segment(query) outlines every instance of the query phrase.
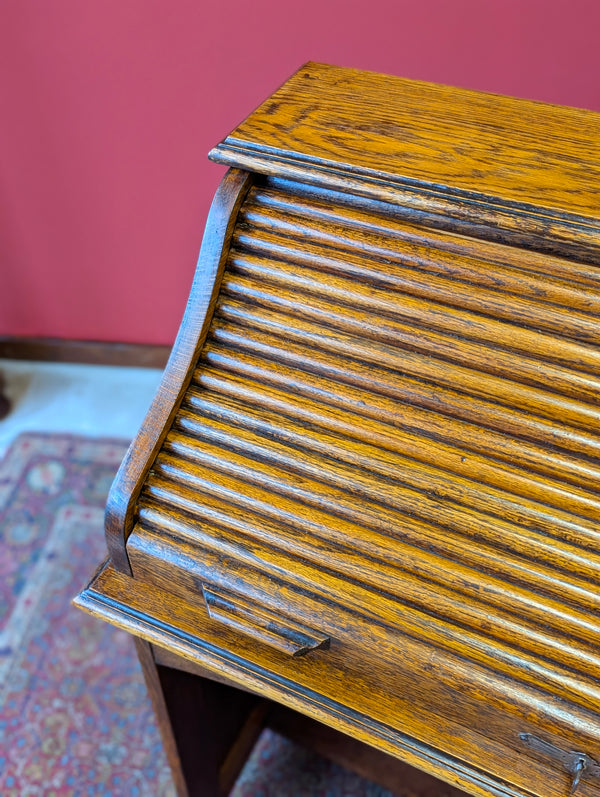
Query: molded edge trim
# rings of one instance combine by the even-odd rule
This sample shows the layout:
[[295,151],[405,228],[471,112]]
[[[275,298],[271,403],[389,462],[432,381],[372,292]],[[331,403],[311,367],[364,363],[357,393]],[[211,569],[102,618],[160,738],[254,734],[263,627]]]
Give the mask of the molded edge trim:
[[476,236],[532,248],[563,256],[577,257],[587,262],[600,264],[600,220],[526,203],[510,201],[497,197],[409,179],[394,178],[386,173],[357,168],[345,169],[335,162],[304,158],[295,153],[284,153],[228,137],[209,152],[209,158],[218,163],[242,168],[273,177],[277,177],[381,201],[435,218],[439,218],[447,229],[460,229],[470,225]]
[[226,174],[216,192],[208,216],[193,284],[179,331],[159,387],[140,430],[131,445],[115,478],[108,497],[105,518],[105,531],[108,550],[112,563],[118,571],[131,575],[131,569],[126,550],[126,542],[132,527],[138,495],[188,387],[195,365],[205,341],[212,318],[218,295],[238,212],[254,180],[254,175],[232,168]]
[[[517,790],[511,786],[492,779],[483,772],[412,737],[345,706],[312,690],[264,668],[136,609],[94,588],[97,578],[124,580],[129,578],[117,572],[106,561],[98,570],[89,584],[73,601],[75,606],[132,634],[230,679],[244,688],[253,690],[329,725],[335,720],[335,727],[409,763],[459,788],[468,788],[470,793],[479,797],[535,797],[534,793]],[[403,751],[399,757],[395,751]]]

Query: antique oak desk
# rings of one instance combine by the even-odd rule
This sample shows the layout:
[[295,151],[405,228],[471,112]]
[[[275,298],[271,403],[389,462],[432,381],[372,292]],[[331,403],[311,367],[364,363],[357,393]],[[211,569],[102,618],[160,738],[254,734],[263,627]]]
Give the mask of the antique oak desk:
[[77,600],[81,607],[134,634],[180,795],[225,794],[264,722],[312,741],[395,787],[408,772],[420,793],[555,797],[600,795],[600,408],[600,117],[593,113],[308,63],[211,153],[213,160],[231,166],[214,199],[185,317],[159,392],[112,488],[105,521],[110,558]]

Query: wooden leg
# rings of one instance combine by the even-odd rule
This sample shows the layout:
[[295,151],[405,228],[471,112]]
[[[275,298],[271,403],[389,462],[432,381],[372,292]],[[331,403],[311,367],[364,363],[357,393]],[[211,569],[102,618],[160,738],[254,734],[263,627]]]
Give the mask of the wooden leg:
[[150,644],[136,638],[138,654],[158,722],[177,791],[178,797],[223,797],[228,794],[262,728],[267,705],[260,697],[178,669],[156,664]]

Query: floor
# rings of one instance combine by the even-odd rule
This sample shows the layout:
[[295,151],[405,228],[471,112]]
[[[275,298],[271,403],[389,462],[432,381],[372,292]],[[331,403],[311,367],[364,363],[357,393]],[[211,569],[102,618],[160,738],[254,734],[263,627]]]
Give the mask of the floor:
[[0,424],[0,456],[2,456],[14,438],[23,431],[69,432],[83,435],[115,437],[130,440],[138,430],[160,382],[162,371],[157,369],[6,360],[0,360],[0,368],[6,380],[6,393],[12,404],[11,412]]

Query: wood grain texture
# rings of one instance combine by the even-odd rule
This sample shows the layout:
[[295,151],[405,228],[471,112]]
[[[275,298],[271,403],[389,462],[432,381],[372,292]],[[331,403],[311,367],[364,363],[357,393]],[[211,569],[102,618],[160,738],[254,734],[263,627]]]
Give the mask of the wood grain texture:
[[566,251],[600,261],[600,114],[499,96],[308,62],[211,152],[213,160],[266,174],[275,175],[391,202],[420,214],[449,219],[489,237],[499,236],[515,242],[528,243],[548,251]]
[[208,613],[212,619],[250,637],[260,643],[268,645],[281,652],[295,657],[305,655],[313,650],[329,648],[330,643],[329,637],[319,632],[300,624],[292,618],[276,613],[265,613],[261,604],[254,605],[242,596],[235,596],[204,587],[202,591]]
[[220,283],[238,210],[252,182],[252,175],[232,169],[228,172],[215,195],[208,218],[197,269],[183,321],[173,348],[157,393],[150,407],[144,423],[129,449],[116,477],[108,499],[105,524],[107,545],[113,564],[124,572],[131,572],[124,545],[133,522],[133,512],[139,490],[166,433],[191,377],[191,370],[197,359],[209,327],[220,287]]
[[298,74],[218,149],[218,157],[254,167],[263,175],[230,174],[217,201],[203,254],[209,271],[191,301],[170,372],[109,501],[108,530],[112,563],[80,597],[81,605],[190,663],[181,669],[200,667],[328,724],[474,794],[537,797],[593,796],[600,788],[594,762],[600,761],[600,409],[600,253],[595,115],[313,65]]

